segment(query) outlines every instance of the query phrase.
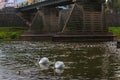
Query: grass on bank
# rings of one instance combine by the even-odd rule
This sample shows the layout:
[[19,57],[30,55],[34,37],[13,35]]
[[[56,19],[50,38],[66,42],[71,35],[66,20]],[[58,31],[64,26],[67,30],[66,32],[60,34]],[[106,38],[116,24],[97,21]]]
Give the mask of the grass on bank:
[[26,28],[21,27],[23,28],[19,27],[0,27],[0,40],[18,40],[21,34],[23,34],[26,29]]
[[[0,27],[0,40],[19,40],[20,35],[24,33],[27,29],[28,28],[18,27]],[[118,36],[116,37],[120,39],[120,27],[109,27],[109,31],[111,31],[114,35]]]
[[120,27],[109,27],[109,31],[111,31],[115,36],[116,34],[116,37],[120,39]]

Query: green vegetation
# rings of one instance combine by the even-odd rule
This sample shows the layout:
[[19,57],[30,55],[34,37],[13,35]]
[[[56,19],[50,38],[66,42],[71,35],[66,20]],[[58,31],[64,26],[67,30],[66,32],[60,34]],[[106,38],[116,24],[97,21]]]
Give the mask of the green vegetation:
[[14,27],[0,27],[0,40],[18,40],[20,36],[26,29],[27,28]]
[[109,9],[113,9],[111,10],[117,13],[119,13],[120,11],[120,0],[108,0],[107,5],[108,8],[109,6]]
[[119,38],[120,40],[120,27],[109,27],[109,31],[114,32],[112,33],[118,37],[116,38]]
[[[20,35],[24,33],[27,29],[27,28],[13,27],[0,27],[0,38],[1,42],[3,40],[7,41],[10,40],[19,40]],[[120,27],[109,27],[109,32],[110,30],[113,34],[117,36],[117,38],[119,38],[120,40]]]

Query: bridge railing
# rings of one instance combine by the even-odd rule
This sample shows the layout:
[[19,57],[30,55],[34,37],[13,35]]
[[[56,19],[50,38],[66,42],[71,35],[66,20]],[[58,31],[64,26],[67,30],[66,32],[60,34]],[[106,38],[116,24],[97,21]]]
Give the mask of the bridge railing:
[[[43,0],[39,2],[38,1],[36,2],[30,3],[32,4],[25,3],[23,4],[22,2],[22,5],[18,5],[17,9],[19,9],[21,11],[26,11],[39,8],[42,7],[52,7],[63,6],[68,5],[73,3],[73,0],[44,0],[43,2]],[[20,4],[21,4],[21,3],[20,2]]]
[[[25,1],[21,3],[17,4],[17,8],[26,7],[27,6],[34,5],[32,6],[38,5],[39,6],[43,6],[56,5],[61,4],[59,5],[64,5],[65,3],[63,2],[68,2],[68,5],[70,1],[70,3],[78,0],[32,0],[29,2],[30,1]],[[79,1],[84,1],[82,0],[81,0]]]
[[17,8],[28,6],[33,4],[42,3],[43,2],[44,4],[44,2],[48,4],[50,4],[54,2],[55,3],[56,2],[65,1],[78,2],[86,2],[84,3],[88,2],[86,3],[90,2],[94,2],[103,3],[107,0],[26,0],[28,1],[24,1],[22,2],[17,4]]

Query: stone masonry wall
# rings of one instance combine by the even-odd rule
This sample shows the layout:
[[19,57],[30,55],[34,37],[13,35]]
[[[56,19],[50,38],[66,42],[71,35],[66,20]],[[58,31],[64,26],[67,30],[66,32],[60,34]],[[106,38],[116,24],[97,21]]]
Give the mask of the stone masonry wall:
[[24,20],[17,15],[17,13],[16,13],[14,8],[6,8],[0,11],[0,27],[26,27],[27,26]]

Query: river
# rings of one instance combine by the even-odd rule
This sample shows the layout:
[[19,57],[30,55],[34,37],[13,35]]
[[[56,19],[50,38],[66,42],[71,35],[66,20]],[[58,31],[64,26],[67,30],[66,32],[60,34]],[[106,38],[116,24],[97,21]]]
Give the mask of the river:
[[[120,80],[120,49],[117,49],[116,46],[116,42],[94,42],[96,43],[88,42],[89,43],[81,42],[46,42],[42,41],[38,42],[26,41],[6,41],[4,42],[0,42],[0,80]],[[38,64],[39,60],[43,57],[48,57],[51,62],[62,61],[64,62],[65,66],[66,67],[62,70],[55,70],[54,68],[54,64],[51,65],[47,68],[49,69],[41,69],[40,65]]]

